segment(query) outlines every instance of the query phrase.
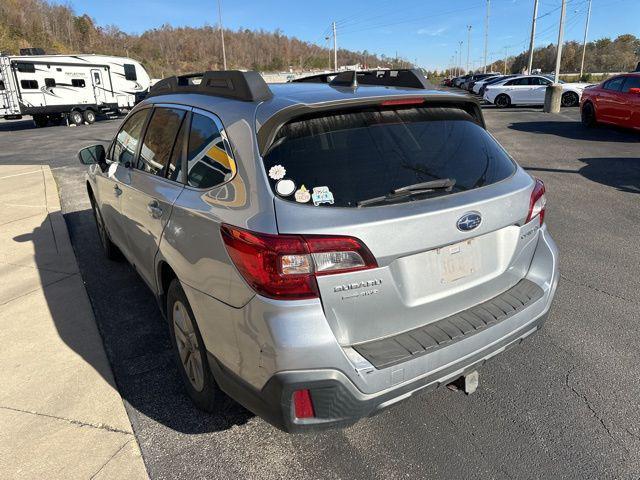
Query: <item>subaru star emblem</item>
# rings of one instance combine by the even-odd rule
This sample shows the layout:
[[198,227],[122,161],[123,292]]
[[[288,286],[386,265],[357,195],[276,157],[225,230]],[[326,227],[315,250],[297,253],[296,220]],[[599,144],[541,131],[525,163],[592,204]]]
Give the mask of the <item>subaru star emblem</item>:
[[457,222],[457,228],[461,231],[470,231],[478,227],[482,220],[480,213],[476,212],[468,212],[460,218]]

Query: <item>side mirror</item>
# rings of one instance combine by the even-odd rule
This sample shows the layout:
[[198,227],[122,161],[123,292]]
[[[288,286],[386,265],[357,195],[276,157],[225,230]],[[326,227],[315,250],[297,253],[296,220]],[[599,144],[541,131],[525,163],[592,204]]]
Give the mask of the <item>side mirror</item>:
[[106,154],[104,146],[100,144],[96,144],[82,149],[78,153],[78,157],[81,164],[86,165],[98,164],[104,172],[106,165]]
[[630,88],[628,91],[628,93],[633,94],[640,94],[640,88]]

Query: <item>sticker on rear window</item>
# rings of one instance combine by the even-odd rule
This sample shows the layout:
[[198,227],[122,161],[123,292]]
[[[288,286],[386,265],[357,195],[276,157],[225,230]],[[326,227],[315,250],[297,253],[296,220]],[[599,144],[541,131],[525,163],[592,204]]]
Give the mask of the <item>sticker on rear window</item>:
[[286,179],[282,179],[277,182],[275,186],[276,192],[281,196],[289,196],[295,192],[296,188],[296,184],[292,180]]
[[311,195],[309,191],[305,186],[304,183],[295,193],[295,198],[296,202],[301,203],[307,203],[311,199]]
[[334,198],[332,193],[326,185],[321,187],[314,187],[313,189],[312,198],[314,206],[317,206],[321,204],[334,204]]
[[270,168],[268,174],[271,179],[276,180],[278,180],[283,179],[286,173],[286,169],[283,166],[278,164]]

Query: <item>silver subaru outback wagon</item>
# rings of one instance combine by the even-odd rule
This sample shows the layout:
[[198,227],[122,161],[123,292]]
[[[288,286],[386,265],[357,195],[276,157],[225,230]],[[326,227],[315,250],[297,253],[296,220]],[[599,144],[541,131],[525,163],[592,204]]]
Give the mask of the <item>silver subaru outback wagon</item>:
[[486,130],[478,102],[469,97],[430,89],[423,75],[411,69],[321,75],[282,85],[267,85],[256,72],[223,71],[160,80],[148,97],[130,112],[110,146],[96,145],[79,151],[80,162],[90,165],[86,183],[104,253],[111,258],[122,252],[155,294],[166,319],[185,389],[198,407],[213,412],[228,396],[286,432],[350,424],[416,393],[467,379],[471,390],[479,368],[486,360],[517,344],[540,328],[547,317],[559,278],[557,250],[544,222],[546,202],[544,184],[525,173]]

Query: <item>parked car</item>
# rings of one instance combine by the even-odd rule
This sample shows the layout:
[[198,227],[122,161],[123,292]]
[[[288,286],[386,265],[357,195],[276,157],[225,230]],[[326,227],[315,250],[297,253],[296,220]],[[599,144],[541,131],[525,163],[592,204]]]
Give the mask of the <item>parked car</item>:
[[452,79],[450,78],[445,78],[442,83],[444,87],[445,86],[450,87],[452,84]]
[[490,85],[506,82],[508,79],[513,78],[520,75],[514,74],[507,75],[498,75],[500,76],[490,78],[480,85],[477,94],[483,97],[487,87]]
[[455,87],[461,88],[462,83],[466,81],[469,77],[470,79],[470,75],[465,75],[463,76],[457,77],[453,80],[452,85]]
[[[501,81],[487,87],[484,92],[483,99],[501,108],[507,107],[513,105],[544,105],[546,88],[554,82],[545,76],[533,75],[531,76],[523,75]],[[563,91],[560,104],[564,107],[578,106],[583,90],[589,85],[582,83],[567,83],[561,82]]]
[[640,73],[632,73],[613,77],[597,85],[584,90],[581,101],[581,116],[583,125],[591,127],[599,123],[611,124],[633,129],[640,130]]
[[495,73],[481,73],[479,74],[475,74],[470,77],[466,82],[462,84],[462,88],[468,91],[472,91],[474,84],[485,79],[493,77],[499,75]]
[[539,330],[547,316],[559,279],[557,250],[545,223],[546,199],[544,185],[519,166],[486,130],[481,108],[473,97],[432,90],[418,70],[371,72],[345,72],[277,85],[267,85],[257,72],[215,72],[164,79],[153,87],[148,97],[131,111],[109,146],[95,145],[79,151],[80,162],[90,165],[86,185],[105,255],[115,259],[119,250],[151,288],[169,325],[170,338],[186,391],[198,408],[215,412],[227,395],[286,432],[346,425],[419,392],[462,379],[468,392],[474,390],[480,365]]

